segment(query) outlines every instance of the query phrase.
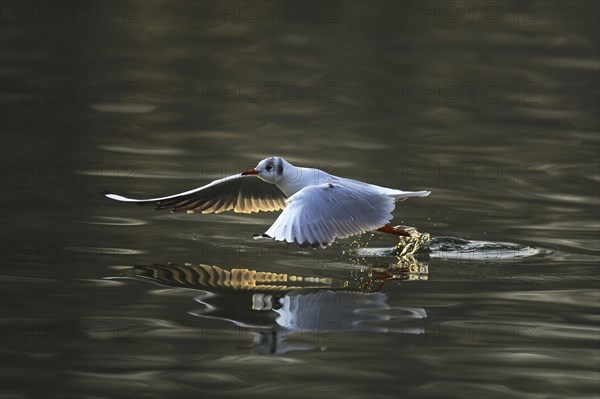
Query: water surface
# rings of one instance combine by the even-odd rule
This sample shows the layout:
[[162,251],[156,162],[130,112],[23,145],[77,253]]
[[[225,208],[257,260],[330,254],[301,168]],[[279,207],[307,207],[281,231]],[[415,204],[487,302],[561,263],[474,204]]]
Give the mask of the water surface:
[[[464,14],[455,21],[446,2],[429,2],[433,14],[422,13],[418,2],[304,2],[300,20],[279,13],[250,22],[240,2],[231,2],[233,20],[212,2],[156,2],[94,3],[103,12],[51,20],[40,2],[19,3],[2,16],[2,199],[2,353],[2,393],[7,397],[213,397],[486,397],[511,398],[594,397],[598,394],[599,128],[597,2],[493,2],[502,11],[500,19],[477,11],[472,21]],[[398,259],[397,237],[366,234],[317,251],[252,240],[252,234],[265,232],[277,214],[173,215],[111,202],[97,194],[105,189],[134,196],[154,196],[183,191],[250,167],[268,155],[280,155],[294,163],[369,182],[409,190],[432,190],[430,198],[402,201],[394,213],[396,221],[432,235],[430,253]]]

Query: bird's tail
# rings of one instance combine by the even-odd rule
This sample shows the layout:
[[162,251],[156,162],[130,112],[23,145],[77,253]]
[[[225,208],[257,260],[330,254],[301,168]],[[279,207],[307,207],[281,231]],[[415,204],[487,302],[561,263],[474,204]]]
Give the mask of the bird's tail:
[[432,191],[416,191],[416,192],[397,190],[394,190],[389,194],[396,199],[394,200],[401,200],[412,197],[425,197],[432,193],[430,192]]

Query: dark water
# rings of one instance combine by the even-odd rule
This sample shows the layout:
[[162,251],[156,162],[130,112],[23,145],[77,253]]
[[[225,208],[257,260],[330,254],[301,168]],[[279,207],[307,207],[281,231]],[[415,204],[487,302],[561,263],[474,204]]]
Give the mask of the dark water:
[[[244,2],[87,2],[85,9],[70,2],[2,2],[1,68],[2,242],[1,390],[4,397],[231,397],[364,397],[552,398],[597,397],[599,363],[599,123],[598,2],[479,2],[471,11],[459,2],[366,2],[246,3]],[[277,215],[193,215],[161,213],[111,202],[96,194],[105,189],[141,196],[175,193],[239,171],[272,154],[340,175],[407,190],[431,189],[431,197],[404,201],[395,210],[395,221],[432,235],[429,251],[398,259],[397,238],[366,234],[317,251],[253,241],[252,234],[264,232]]]

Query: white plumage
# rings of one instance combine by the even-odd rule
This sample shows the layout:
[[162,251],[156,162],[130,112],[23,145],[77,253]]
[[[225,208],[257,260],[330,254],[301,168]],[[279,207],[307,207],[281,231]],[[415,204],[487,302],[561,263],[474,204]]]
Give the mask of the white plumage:
[[337,183],[326,183],[306,187],[290,197],[286,202],[287,206],[275,222],[264,235],[271,237],[275,240],[301,244],[326,246],[337,238],[345,238],[359,233],[378,229],[390,221],[394,207],[394,199],[389,196],[379,194],[368,189],[360,191]]
[[427,191],[410,192],[383,187],[331,175],[318,169],[296,167],[279,157],[272,157],[263,160],[253,169],[212,182],[199,188],[171,196],[147,199],[133,199],[110,193],[104,193],[109,198],[124,202],[130,202],[146,205],[153,205],[158,209],[171,208],[175,211],[215,213],[231,210],[242,213],[283,210],[281,214],[263,236],[278,241],[314,246],[328,246],[337,238],[343,238],[380,228],[389,223],[395,206],[395,202],[410,197],[425,197],[431,193]]

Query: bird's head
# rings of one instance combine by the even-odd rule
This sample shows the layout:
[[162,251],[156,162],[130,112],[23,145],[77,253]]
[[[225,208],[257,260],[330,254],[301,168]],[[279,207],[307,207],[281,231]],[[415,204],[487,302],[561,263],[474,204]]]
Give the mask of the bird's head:
[[255,168],[247,170],[241,173],[243,175],[256,175],[261,179],[265,181],[270,183],[275,184],[282,181],[285,177],[284,173],[286,166],[292,166],[286,161],[280,157],[269,157],[261,160]]

